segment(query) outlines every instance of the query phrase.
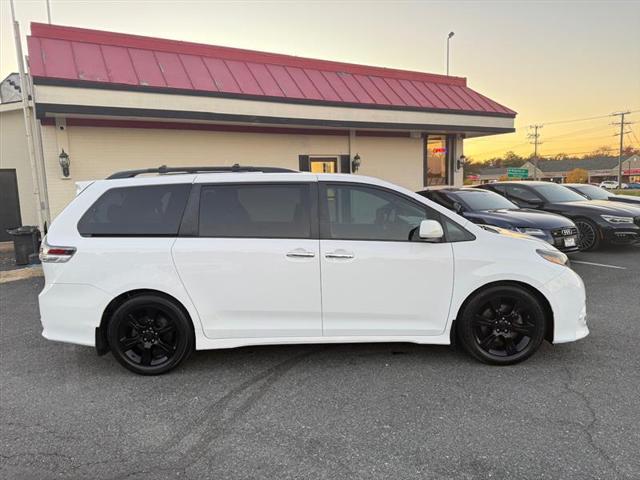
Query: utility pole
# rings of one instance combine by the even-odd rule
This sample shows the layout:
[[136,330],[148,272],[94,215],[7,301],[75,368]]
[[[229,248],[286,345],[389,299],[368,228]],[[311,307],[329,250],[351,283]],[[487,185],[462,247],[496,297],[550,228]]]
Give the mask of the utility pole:
[[615,122],[611,125],[620,125],[620,132],[613,136],[620,136],[619,151],[618,179],[618,188],[622,188],[622,178],[623,148],[623,144],[624,134],[629,132],[625,132],[624,129],[626,125],[629,125],[633,122],[625,122],[625,115],[630,114],[630,111],[623,112],[617,112],[612,114],[612,116],[621,116],[620,122]]
[[544,126],[541,124],[537,124],[533,125],[530,125],[529,129],[533,129],[533,133],[530,133],[526,136],[531,139],[530,143],[534,145],[534,180],[538,181],[538,146],[542,144],[539,139],[540,139],[540,135],[539,130]]
[[51,15],[50,0],[46,0],[47,14],[48,24],[51,24]]

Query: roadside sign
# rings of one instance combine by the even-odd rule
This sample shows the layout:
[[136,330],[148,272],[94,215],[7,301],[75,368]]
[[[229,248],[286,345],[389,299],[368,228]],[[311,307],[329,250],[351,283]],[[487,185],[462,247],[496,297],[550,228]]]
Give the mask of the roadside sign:
[[524,168],[514,168],[510,167],[508,168],[507,169],[507,176],[511,178],[527,178],[529,175],[528,169]]

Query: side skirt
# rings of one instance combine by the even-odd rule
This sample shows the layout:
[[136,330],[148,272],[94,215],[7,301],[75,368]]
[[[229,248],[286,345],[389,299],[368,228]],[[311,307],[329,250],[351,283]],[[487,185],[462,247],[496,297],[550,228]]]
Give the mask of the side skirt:
[[405,343],[447,345],[451,344],[449,332],[448,330],[444,334],[432,336],[338,336],[324,337],[320,336],[308,337],[284,337],[262,338],[253,338],[209,339],[205,337],[196,337],[196,350],[221,349],[233,348],[246,346],[271,345],[312,344],[330,344],[353,343]]

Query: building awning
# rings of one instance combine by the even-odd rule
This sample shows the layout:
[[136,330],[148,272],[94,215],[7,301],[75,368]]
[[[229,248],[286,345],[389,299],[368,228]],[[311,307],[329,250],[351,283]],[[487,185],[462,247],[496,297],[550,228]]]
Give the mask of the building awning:
[[[261,113],[268,111],[292,124],[302,117],[301,125],[313,125],[309,119],[319,120],[327,127],[352,126],[365,129],[370,122],[373,128],[397,128],[421,130],[432,126],[445,129],[449,126],[479,134],[513,131],[514,111],[469,88],[465,78],[337,62],[133,35],[37,23],[32,23],[28,43],[30,72],[37,87],[60,87],[56,92],[41,95],[40,116],[61,114],[60,99],[64,88],[114,91],[102,112],[109,116],[148,117],[149,110],[140,114],[138,105],[116,92],[128,92],[208,98],[206,110],[188,118],[200,121],[235,121],[230,117],[219,117],[231,111],[236,112],[239,104],[228,102],[242,100],[242,107],[254,103],[256,108],[239,108],[247,113],[238,122],[272,123]],[[90,106],[84,104],[62,108],[70,114],[86,115]],[[178,105],[171,110],[181,112],[188,108]],[[375,123],[368,111],[375,111]],[[265,108],[266,104],[283,106]],[[347,113],[356,109],[363,113]]]

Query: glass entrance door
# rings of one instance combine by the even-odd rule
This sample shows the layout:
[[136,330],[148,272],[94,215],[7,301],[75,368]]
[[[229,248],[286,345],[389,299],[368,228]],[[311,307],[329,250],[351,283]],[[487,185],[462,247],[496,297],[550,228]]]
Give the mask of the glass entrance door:
[[337,157],[310,157],[310,171],[313,173],[337,173]]
[[449,185],[449,170],[448,161],[449,155],[446,135],[428,135],[426,141],[425,150],[425,186],[445,185]]

